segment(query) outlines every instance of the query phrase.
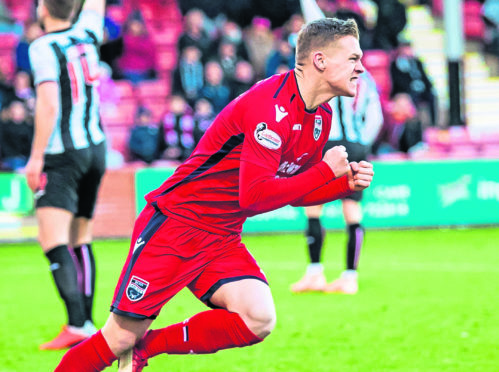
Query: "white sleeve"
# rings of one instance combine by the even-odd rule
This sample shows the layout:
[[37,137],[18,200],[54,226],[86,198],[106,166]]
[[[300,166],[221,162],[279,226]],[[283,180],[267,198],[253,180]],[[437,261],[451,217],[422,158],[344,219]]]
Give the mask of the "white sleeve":
[[320,19],[325,18],[325,14],[322,11],[318,5],[315,0],[300,0],[301,7],[302,13],[304,17],[305,22],[307,23]]
[[363,77],[367,84],[366,89],[367,101],[367,105],[365,114],[366,120],[363,142],[367,144],[372,144],[376,138],[383,124],[384,119],[379,95],[378,93],[376,84],[370,75],[369,76],[367,71],[363,74],[367,74]]
[[74,24],[74,28],[82,30],[87,30],[92,32],[96,37],[99,44],[103,42],[104,26],[104,18],[94,11],[89,10],[85,11],[84,9],[81,13],[77,22]]
[[54,51],[45,43],[41,40],[37,40],[30,45],[29,50],[29,58],[34,78],[34,86],[46,81],[58,81],[59,77],[59,63],[56,58]]

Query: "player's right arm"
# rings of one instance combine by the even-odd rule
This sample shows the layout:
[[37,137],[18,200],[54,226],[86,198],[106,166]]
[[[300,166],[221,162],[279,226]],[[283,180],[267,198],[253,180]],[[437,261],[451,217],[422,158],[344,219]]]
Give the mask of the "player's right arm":
[[59,107],[58,64],[54,54],[42,39],[38,39],[31,44],[29,50],[29,56],[34,78],[34,83],[36,87],[36,98],[34,128],[34,135],[30,157],[25,169],[28,185],[34,192],[38,188],[43,167],[44,161],[44,153],[56,123]]
[[82,11],[93,11],[100,15],[102,17],[104,17],[105,13],[105,0],[84,0]]
[[34,135],[30,157],[25,169],[26,176],[28,185],[34,193],[39,186],[40,178],[44,163],[44,152],[54,128],[59,108],[59,100],[55,97],[59,97],[59,89],[57,83],[53,81],[47,81],[38,85],[36,89],[36,95],[37,97],[35,109],[34,128]]
[[275,178],[281,161],[282,152],[288,140],[290,129],[285,123],[276,123],[274,106],[260,107],[256,111],[254,103],[249,105],[240,104],[239,109],[243,111],[242,119],[245,137],[242,150],[239,177],[240,190],[239,195],[239,202],[242,209],[249,211],[253,214],[261,213],[282,207],[319,188],[325,184],[345,174],[348,170],[348,162],[346,158],[346,153],[337,159],[329,158],[318,162],[305,171],[289,178]]

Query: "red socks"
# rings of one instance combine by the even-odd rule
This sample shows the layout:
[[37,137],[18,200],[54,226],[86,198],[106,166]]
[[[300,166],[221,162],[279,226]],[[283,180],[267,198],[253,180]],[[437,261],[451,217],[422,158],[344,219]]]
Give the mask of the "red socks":
[[[144,336],[136,347],[141,357],[145,359],[162,353],[175,354],[186,354],[193,353],[198,354],[213,353],[219,350],[236,347],[248,346],[263,341],[251,332],[237,313],[233,313],[226,310],[217,309],[207,311],[197,314],[181,323],[175,324],[165,328],[150,331]],[[100,331],[94,335],[71,349],[65,355],[54,372],[98,372],[111,365],[117,358],[112,352]]]
[[251,332],[237,313],[233,313],[226,310],[217,309],[199,313],[181,323],[175,324],[165,328],[150,331],[145,335],[137,346],[140,354],[143,358],[148,358],[162,353],[175,354],[187,354],[191,353],[200,354],[213,353],[219,350],[236,347],[248,346],[263,341]]
[[86,340],[75,346],[66,353],[54,372],[92,372],[101,371],[106,367],[110,366],[118,358],[112,353],[100,330],[98,332]]

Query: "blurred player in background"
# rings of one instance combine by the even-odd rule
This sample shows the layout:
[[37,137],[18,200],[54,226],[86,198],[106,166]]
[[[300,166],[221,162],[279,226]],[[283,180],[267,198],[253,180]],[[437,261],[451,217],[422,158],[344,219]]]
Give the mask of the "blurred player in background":
[[[358,261],[364,237],[364,230],[361,225],[362,213],[360,203],[362,196],[362,191],[358,191],[342,199],[343,214],[347,227],[348,240],[346,258],[346,269],[339,279],[327,284],[321,261],[321,256],[325,232],[320,220],[323,209],[322,205],[306,207],[306,213],[308,220],[308,228],[306,233],[310,263],[303,278],[291,286],[291,291],[296,292],[321,291],[350,294],[354,294],[358,292],[357,271]],[[324,150],[340,145],[345,147],[350,160],[357,161],[364,159],[369,155],[371,147],[383,123],[383,117],[380,99],[375,82],[369,73],[366,72],[360,76],[355,97],[338,96],[331,99],[330,104],[333,110],[331,130],[329,134],[329,139]],[[309,22],[321,19],[325,17],[315,0],[301,0],[301,5],[305,21]]]
[[[346,253],[346,269],[338,279],[327,285],[321,261],[321,256],[325,232],[320,220],[323,209],[322,205],[306,207],[306,215],[308,219],[308,227],[306,234],[310,263],[304,276],[301,280],[291,286],[292,292],[321,291],[339,293],[354,294],[358,291],[357,268],[365,232],[361,224],[362,218],[361,203],[363,191],[358,191],[342,199],[343,216],[346,224],[348,239]],[[333,111],[331,131],[324,152],[331,148],[341,145],[345,146],[350,161],[360,161],[368,157],[371,147],[383,123],[383,117],[380,100],[375,82],[367,71],[359,77],[356,97],[335,97],[330,102]]]
[[[321,155],[331,127],[331,110],[327,103],[333,96],[344,95],[353,97],[356,93],[359,75],[363,72],[357,27],[354,21],[343,21],[329,18],[309,24],[299,33],[295,70],[266,79],[230,103],[215,119],[192,154],[161,187],[146,195],[147,205],[136,221],[129,254],[117,286],[111,308],[112,313],[102,330],[67,352],[56,371],[100,371],[133,348],[133,372],[141,371],[149,358],[162,353],[175,354],[195,354],[212,353],[222,349],[248,346],[262,341],[273,329],[276,321],[275,308],[265,275],[241,241],[242,225],[247,217],[279,208],[285,205],[308,206],[331,201],[368,187],[374,173],[369,162],[349,163],[344,146],[338,146]],[[188,287],[197,298],[214,309],[199,313],[184,321],[162,329],[147,330],[163,306],[184,287]]]
[[37,10],[38,19],[47,33],[31,44],[29,52],[36,88],[35,131],[30,158],[25,169],[28,185],[35,194],[37,219],[39,228],[38,239],[49,263],[57,289],[66,306],[68,322],[56,338],[40,346],[41,349],[63,349],[78,343],[95,332],[92,317],[92,310],[95,282],[95,262],[91,247],[92,237],[92,218],[99,185],[105,170],[105,136],[100,125],[97,87],[98,77],[98,48],[103,36],[104,0],[86,0],[77,23],[72,24],[77,2],[73,0],[40,0]]

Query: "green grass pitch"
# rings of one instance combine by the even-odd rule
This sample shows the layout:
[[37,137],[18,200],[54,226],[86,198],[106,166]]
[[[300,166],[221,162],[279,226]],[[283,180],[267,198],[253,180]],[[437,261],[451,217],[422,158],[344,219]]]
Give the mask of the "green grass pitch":
[[[213,355],[159,356],[151,360],[147,371],[185,372],[190,371],[311,371],[315,372],[326,371],[423,371],[499,371],[499,228],[405,231],[368,231],[360,263],[360,292],[354,296],[315,294],[292,295],[288,286],[303,274],[306,262],[305,239],[302,235],[247,236],[243,239],[268,276],[276,304],[278,319],[276,330],[262,343],[249,348],[221,351]],[[64,352],[38,350],[38,345],[54,337],[65,320],[62,303],[56,294],[46,261],[37,244],[4,244],[0,249],[1,287],[0,316],[0,372],[23,371],[53,371]],[[96,241],[95,250],[98,270],[96,302],[94,312],[97,325],[102,327],[107,317],[111,296],[128,249],[128,241]],[[153,328],[180,321],[205,308],[188,291],[183,291],[163,309]],[[328,280],[334,279],[343,269],[345,236],[342,232],[331,232],[327,235],[324,259]],[[107,370],[117,370],[116,364]]]

